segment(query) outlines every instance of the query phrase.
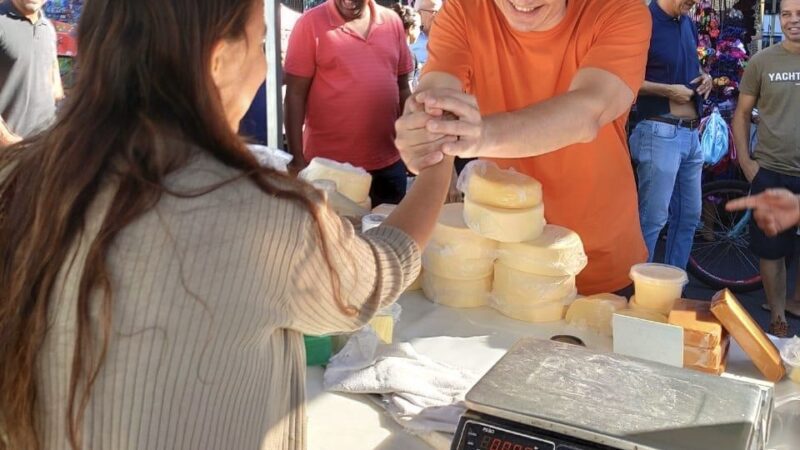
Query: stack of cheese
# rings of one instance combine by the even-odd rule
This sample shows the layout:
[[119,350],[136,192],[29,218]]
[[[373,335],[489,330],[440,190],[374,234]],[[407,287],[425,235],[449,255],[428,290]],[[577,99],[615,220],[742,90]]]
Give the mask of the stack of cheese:
[[675,302],[668,319],[669,324],[679,326],[684,329],[684,367],[700,371],[719,375],[725,371],[729,339],[720,322],[711,312],[711,302],[681,299]]
[[496,262],[494,266],[494,281],[491,299],[492,306],[503,314],[516,319],[532,322],[558,321],[563,318],[565,305],[570,303],[577,295],[575,276],[585,267],[587,260],[581,240],[577,234],[564,228],[545,224],[541,184],[532,178],[510,170],[502,170],[493,163],[484,161],[475,161],[466,168],[459,181],[459,188],[465,193],[464,222],[475,232],[485,237],[499,242]]
[[492,284],[494,263],[497,243],[473,232],[464,222],[464,203],[450,203],[443,207],[430,241],[422,257],[423,270],[422,279],[422,287],[425,295],[430,300],[444,305],[463,308],[483,306],[487,304]]
[[362,208],[367,210],[371,209],[371,202],[369,196],[372,181],[372,177],[367,171],[362,168],[324,158],[317,157],[312,160],[307,167],[299,173],[299,178],[309,182],[321,180],[329,180],[335,183],[337,191],[345,197],[355,203]]

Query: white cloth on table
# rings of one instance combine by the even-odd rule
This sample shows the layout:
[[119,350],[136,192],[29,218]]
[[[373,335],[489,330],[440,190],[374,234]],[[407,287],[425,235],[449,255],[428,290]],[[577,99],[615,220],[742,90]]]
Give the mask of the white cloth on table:
[[454,433],[459,419],[465,410],[463,402],[465,393],[477,382],[478,374],[444,365],[418,353],[410,343],[380,344],[373,330],[366,328],[351,337],[343,350],[332,358],[324,374],[324,388],[331,391],[364,394],[380,394],[382,404],[394,419],[411,432],[420,433],[435,431]]

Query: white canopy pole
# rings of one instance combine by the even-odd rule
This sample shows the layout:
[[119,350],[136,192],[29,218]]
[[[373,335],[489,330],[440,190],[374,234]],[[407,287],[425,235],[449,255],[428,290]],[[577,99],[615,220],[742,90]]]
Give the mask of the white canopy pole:
[[265,4],[265,17],[268,28],[266,43],[266,57],[268,66],[267,81],[267,143],[269,147],[283,149],[283,123],[282,90],[281,43],[281,30],[280,15],[281,3],[277,0],[267,0]]

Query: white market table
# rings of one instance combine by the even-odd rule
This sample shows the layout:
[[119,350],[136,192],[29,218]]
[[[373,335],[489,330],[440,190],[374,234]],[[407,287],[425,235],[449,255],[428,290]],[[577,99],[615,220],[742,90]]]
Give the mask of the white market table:
[[[410,342],[419,353],[446,364],[483,373],[490,369],[521,336],[530,336],[547,339],[557,334],[567,334],[580,337],[589,348],[601,351],[612,351],[612,340],[561,322],[541,324],[531,324],[510,319],[489,308],[457,309],[440,306],[427,301],[418,291],[404,294],[399,301],[403,309],[400,321],[395,328],[394,342]],[[307,376],[308,450],[344,450],[395,449],[412,450],[449,449],[449,443],[442,434],[432,434],[422,438],[414,436],[404,430],[379,406],[364,395],[359,396],[325,392],[322,386],[323,368],[309,367]],[[732,341],[727,372],[741,376],[762,379],[756,369],[738,346]],[[800,394],[800,385],[784,380],[775,386],[776,399]],[[458,338],[472,338],[467,341],[442,339],[447,336]]]

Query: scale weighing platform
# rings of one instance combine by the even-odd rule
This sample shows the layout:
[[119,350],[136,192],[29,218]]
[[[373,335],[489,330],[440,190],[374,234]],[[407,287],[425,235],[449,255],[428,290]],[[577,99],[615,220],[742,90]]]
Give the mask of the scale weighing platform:
[[774,402],[772,385],[709,375],[610,353],[599,353],[574,345],[530,338],[525,338],[516,343],[509,351],[466,395],[467,411],[461,419],[450,450],[751,450],[766,448]]

